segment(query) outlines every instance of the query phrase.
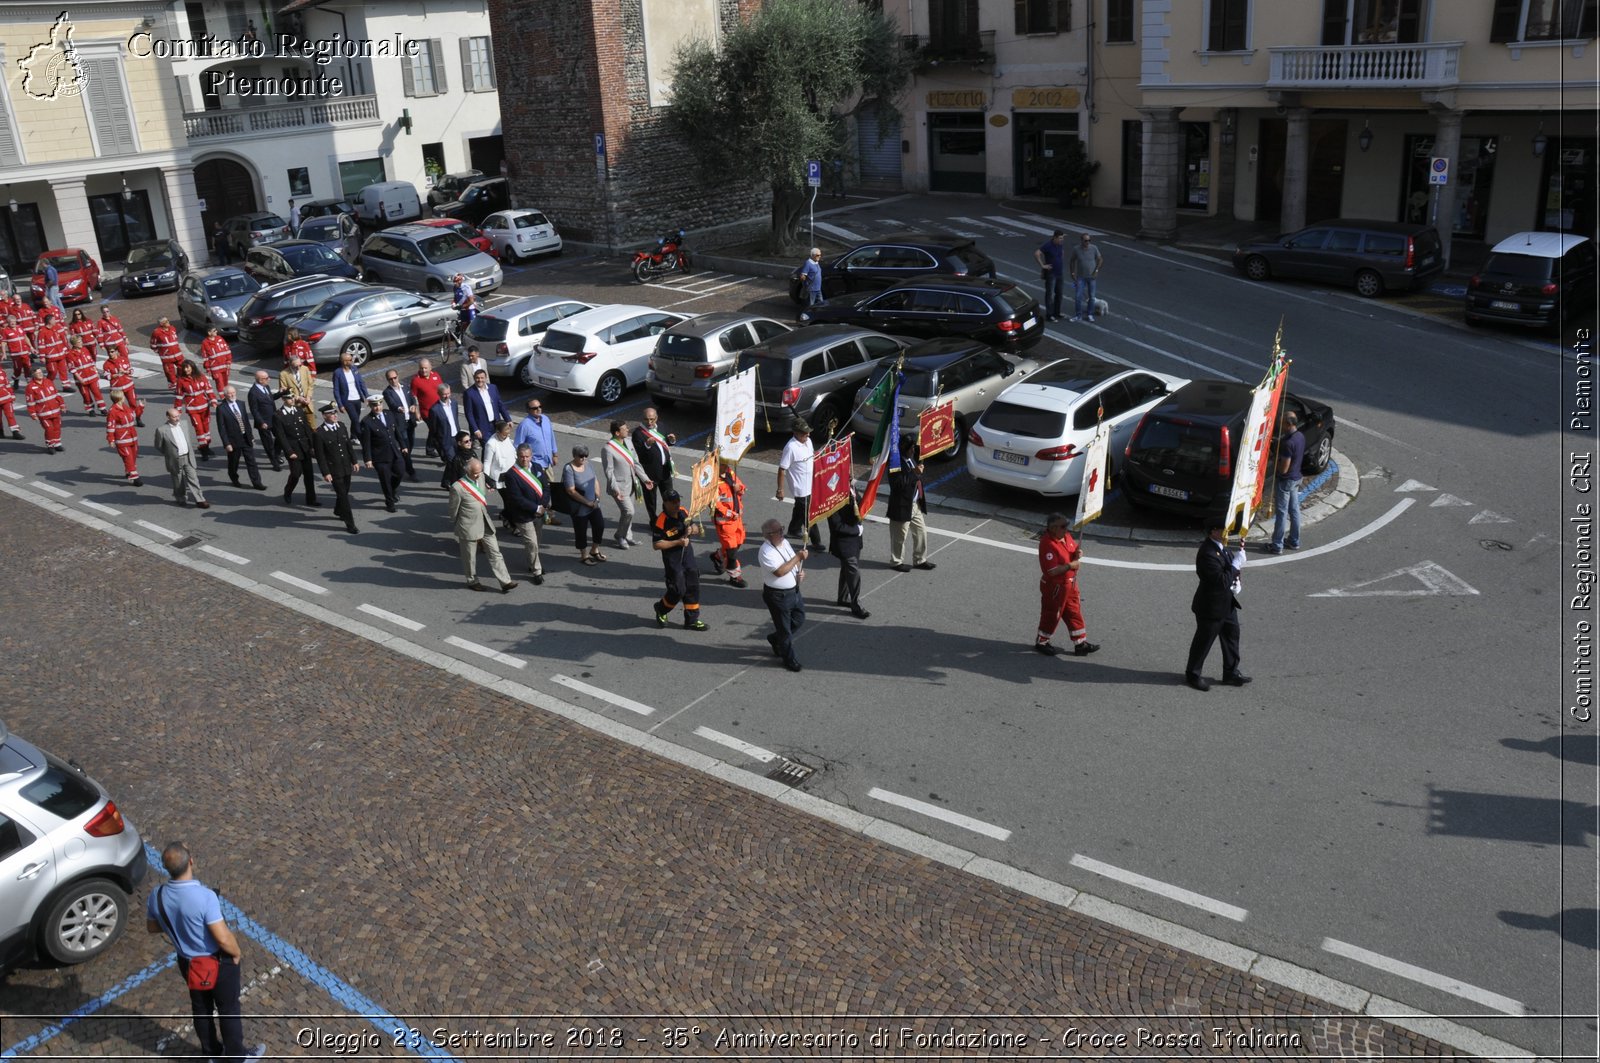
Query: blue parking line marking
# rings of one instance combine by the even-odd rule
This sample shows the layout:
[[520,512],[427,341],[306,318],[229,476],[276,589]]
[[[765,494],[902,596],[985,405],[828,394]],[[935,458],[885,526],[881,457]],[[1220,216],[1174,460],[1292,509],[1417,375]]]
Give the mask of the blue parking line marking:
[[1339,470],[1337,463],[1330,460],[1328,466],[1312,480],[1302,486],[1300,492],[1302,497],[1319,488]]
[[616,415],[648,405],[650,400],[646,398],[622,407],[613,407],[598,415],[576,422],[574,427],[582,427],[594,423],[607,420],[616,419]]
[[165,959],[156,962],[119,983],[100,996],[82,1005],[56,1023],[49,1026],[0,1052],[0,1060],[9,1060],[28,1053],[51,1040],[72,1025],[94,1014],[121,996],[176,964],[176,953],[169,953]]
[[934,489],[945,483],[966,472],[965,464],[963,463],[960,467],[947,473],[930,483],[924,485],[925,491]]
[[[307,980],[325,991],[336,1002],[348,1009],[352,1016],[365,1019],[388,1038],[403,1035],[405,1047],[414,1054],[427,1058],[458,1062],[455,1057],[433,1045],[423,1034],[402,1021],[280,937],[249,917],[219,893],[221,911],[230,926],[246,934]],[[145,847],[152,868],[161,870],[160,853],[147,841]]]
[[675,445],[677,446],[684,447],[698,440],[707,436],[711,433],[711,428],[685,437],[680,437]]

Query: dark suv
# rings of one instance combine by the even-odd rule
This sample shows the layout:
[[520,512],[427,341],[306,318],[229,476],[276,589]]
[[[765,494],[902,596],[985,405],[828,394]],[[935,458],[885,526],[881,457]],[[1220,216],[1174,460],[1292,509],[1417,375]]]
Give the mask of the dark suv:
[[[1201,517],[1224,505],[1231,491],[1252,392],[1244,383],[1198,379],[1182,387],[1146,414],[1129,440],[1122,469],[1124,491],[1129,503]],[[1285,410],[1295,410],[1306,443],[1301,472],[1308,476],[1322,472],[1331,459],[1335,422],[1331,407],[1287,393],[1278,414],[1280,424]]]
[[923,337],[957,336],[979,340],[1012,353],[1035,345],[1044,334],[1042,309],[1032,296],[1011,282],[978,278],[926,276],[900,283],[877,295],[858,300],[845,296],[824,303],[801,314],[803,321],[821,323],[848,323],[899,335]]
[[260,244],[276,243],[293,237],[289,225],[281,216],[268,212],[256,212],[229,217],[223,223],[225,239],[231,246],[234,256],[242,259],[251,248]]
[[855,326],[819,325],[796,330],[740,352],[737,369],[757,368],[757,429],[786,432],[795,416],[805,417],[820,438],[825,437],[830,422],[838,420],[840,430],[846,430],[854,396],[879,358],[898,356],[910,342]]
[[435,208],[443,204],[457,200],[462,192],[470,185],[485,179],[481,170],[472,169],[465,171],[446,175],[439,178],[428,192],[426,197],[428,206]]
[[1559,326],[1564,312],[1580,308],[1594,302],[1596,286],[1596,252],[1594,242],[1581,236],[1550,232],[1523,232],[1496,243],[1482,269],[1469,279],[1465,303],[1465,320],[1474,324],[1491,321],[1544,327]]
[[281,351],[287,327],[292,325],[327,298],[340,292],[363,286],[359,281],[315,274],[264,287],[249,299],[238,313],[240,341],[260,351]]
[[[876,291],[912,277],[927,274],[996,277],[995,263],[976,248],[974,240],[950,235],[906,235],[889,239],[862,243],[821,264],[823,275],[822,290],[825,298],[851,292]],[[796,279],[791,282],[790,293],[796,304],[804,304],[800,281]]]
[[1445,270],[1439,235],[1433,228],[1414,224],[1338,218],[1269,240],[1239,244],[1233,256],[1234,267],[1251,279],[1261,281],[1274,277],[1302,279],[1355,288],[1363,296],[1376,297],[1390,290],[1410,290],[1422,286]]
[[434,216],[452,218],[466,221],[474,225],[480,225],[490,214],[510,207],[509,181],[505,178],[494,178],[475,182],[462,190],[458,199],[442,203],[434,207]]

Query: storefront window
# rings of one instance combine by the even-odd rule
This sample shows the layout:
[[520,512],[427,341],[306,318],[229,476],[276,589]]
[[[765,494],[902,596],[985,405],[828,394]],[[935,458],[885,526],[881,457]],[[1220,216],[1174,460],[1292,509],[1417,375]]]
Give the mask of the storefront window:
[[1015,157],[1017,161],[1016,190],[1018,194],[1038,194],[1041,190],[1041,174],[1051,160],[1064,154],[1066,141],[1078,139],[1079,115],[1074,112],[1056,112],[1052,113],[1013,113],[1016,142]]
[[125,260],[130,247],[135,243],[156,238],[148,195],[144,190],[131,190],[127,193],[113,193],[88,197],[93,226],[103,262],[115,262]]
[[[1463,136],[1451,179],[1455,182],[1455,212],[1449,223],[1455,235],[1471,238],[1481,238],[1485,232],[1494,174],[1494,163],[1498,147],[1498,138]],[[1406,164],[1400,220],[1418,224],[1430,224],[1442,231],[1445,220],[1433,218],[1433,194],[1428,179],[1428,170],[1434,147],[1433,136],[1407,136]]]
[[964,192],[986,192],[986,164],[984,115],[980,112],[929,113],[928,122],[930,142],[930,190],[935,191]]
[[34,203],[19,203],[15,212],[0,205],[0,265],[12,274],[30,273],[38,257],[46,248],[38,206]]
[[1204,122],[1184,122],[1185,156],[1182,174],[1182,186],[1179,191],[1179,205],[1184,208],[1203,210],[1209,206],[1211,175],[1210,146],[1211,124]]
[[1562,231],[1594,239],[1596,222],[1595,211],[1597,167],[1595,138],[1569,138],[1550,138],[1545,151],[1545,172],[1539,213],[1538,228],[1544,231]]

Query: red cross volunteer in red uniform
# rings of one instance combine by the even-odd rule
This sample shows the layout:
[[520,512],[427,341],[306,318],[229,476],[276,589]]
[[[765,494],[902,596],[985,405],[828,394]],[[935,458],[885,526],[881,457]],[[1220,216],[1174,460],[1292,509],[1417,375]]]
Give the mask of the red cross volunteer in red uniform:
[[1040,654],[1053,655],[1063,652],[1049,641],[1062,619],[1066,618],[1075,656],[1085,656],[1099,649],[1099,645],[1089,642],[1080,602],[1077,574],[1081,565],[1082,551],[1068,530],[1069,519],[1060,514],[1051,514],[1039,541],[1041,610],[1039,627],[1034,647]]

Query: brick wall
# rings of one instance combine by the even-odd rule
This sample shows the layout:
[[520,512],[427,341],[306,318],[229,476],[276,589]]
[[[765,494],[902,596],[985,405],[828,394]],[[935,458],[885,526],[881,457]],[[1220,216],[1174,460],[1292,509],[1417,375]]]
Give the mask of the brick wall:
[[[663,110],[649,107],[640,0],[587,0],[581,3],[527,4],[512,0],[489,0],[499,81],[502,124],[516,202],[549,211],[568,238],[620,249],[639,244],[671,228],[700,229],[767,213],[770,200],[764,186],[720,185],[708,181],[691,153],[667,130]],[[729,27],[751,0],[719,0],[723,25]],[[598,177],[593,135],[603,131],[607,140],[606,179]]]

